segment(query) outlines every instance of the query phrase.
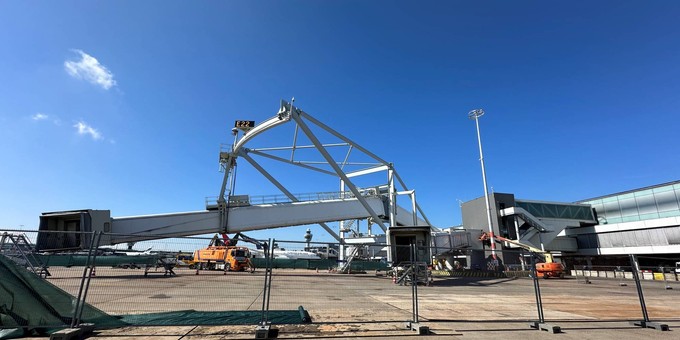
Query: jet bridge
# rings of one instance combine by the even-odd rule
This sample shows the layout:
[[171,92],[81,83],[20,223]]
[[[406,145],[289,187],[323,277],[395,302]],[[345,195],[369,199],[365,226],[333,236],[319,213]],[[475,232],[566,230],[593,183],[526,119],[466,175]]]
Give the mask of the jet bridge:
[[[236,121],[232,132],[234,139],[233,144],[221,148],[220,165],[224,175],[219,195],[214,202],[206,205],[206,211],[200,211],[110,218],[110,211],[89,209],[44,213],[40,218],[40,231],[72,232],[73,236],[54,233],[41,233],[38,240],[38,249],[72,248],[84,248],[88,246],[87,237],[80,238],[75,232],[101,231],[106,233],[101,240],[101,245],[180,236],[198,235],[217,232],[228,233],[301,225],[318,224],[332,237],[342,244],[354,220],[367,219],[383,231],[400,226],[431,226],[415,197],[415,190],[408,187],[396,171],[393,164],[382,159],[357,143],[329,127],[289,102],[283,100],[275,116],[257,124],[253,121]],[[257,161],[256,157],[277,162],[327,175],[339,183],[340,191],[335,195],[309,199],[292,193],[282,182]],[[287,202],[255,202],[247,195],[234,193],[237,161],[240,157],[283,193]],[[293,145],[253,148],[246,148],[247,144],[272,129],[279,128],[290,122],[294,123]],[[354,184],[354,178],[384,173],[387,181],[367,188],[361,188]],[[408,198],[410,210],[400,207],[396,200],[404,195]],[[337,232],[325,223],[339,220],[340,224]],[[320,140],[319,134],[336,139],[332,142]],[[320,157],[320,160],[309,160],[310,156]]]
[[[164,214],[117,217],[111,218],[109,210],[83,210],[45,213],[41,216],[40,231],[67,231],[74,232],[68,236],[60,236],[56,240],[58,234],[41,233],[38,243],[39,249],[68,248],[83,248],[88,244],[76,232],[86,232],[99,231],[106,232],[107,236],[102,239],[102,245],[141,241],[153,239],[214,233],[233,233],[301,225],[358,219],[365,219],[371,217],[356,198],[347,198],[283,203],[275,203],[229,207],[226,212],[228,216],[226,229],[221,227],[222,211],[200,211]],[[386,217],[384,197],[378,196],[365,196],[365,201],[379,216]],[[402,213],[397,219],[398,225],[410,225],[412,221],[411,215]],[[422,226],[424,221],[420,220]]]

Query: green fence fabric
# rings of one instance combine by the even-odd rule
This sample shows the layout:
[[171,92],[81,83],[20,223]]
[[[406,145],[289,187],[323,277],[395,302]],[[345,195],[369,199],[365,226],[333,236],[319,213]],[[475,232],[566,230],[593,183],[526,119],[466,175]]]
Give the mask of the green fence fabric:
[[[256,325],[260,323],[262,315],[262,311],[232,311],[210,312],[189,310],[171,312],[128,315],[120,315],[121,321],[131,325],[140,326],[162,326],[171,325],[175,326],[192,325]],[[294,310],[269,310],[268,319],[272,324],[296,324],[305,323],[298,309]]]
[[[117,256],[105,255],[98,255],[95,260],[95,266],[113,266],[134,264],[140,266],[157,264],[159,257],[158,255]],[[86,255],[63,254],[37,255],[37,254],[33,256],[42,264],[46,266],[60,266],[64,267],[77,266],[85,266],[88,258]],[[34,265],[38,265],[35,262]]]
[[[24,328],[28,331],[36,330],[42,333],[44,329],[53,328],[62,328],[70,325],[76,302],[76,298],[24,268],[19,266],[11,260],[0,255],[0,307],[0,328],[6,329],[19,327]],[[125,325],[121,321],[89,305],[84,305],[82,317],[82,322],[92,323],[109,327],[116,327]]]
[[[279,269],[321,269],[319,270],[334,268],[340,266],[337,260],[321,259],[272,259],[272,268]],[[385,270],[389,268],[388,264],[383,262],[369,261],[360,261],[354,260],[351,264],[351,270],[361,270],[365,271],[374,270]],[[264,268],[266,263],[264,258],[254,258],[250,260],[256,268]]]

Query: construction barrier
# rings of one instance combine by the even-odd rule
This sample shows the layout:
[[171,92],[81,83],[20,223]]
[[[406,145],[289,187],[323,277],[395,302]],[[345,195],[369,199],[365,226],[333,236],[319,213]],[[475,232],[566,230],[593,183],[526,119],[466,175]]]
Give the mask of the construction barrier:
[[[636,281],[632,266],[613,268],[576,268],[568,278],[538,276],[535,270],[539,258],[537,254],[497,249],[495,259],[489,252],[464,250],[442,254],[438,249],[408,245],[362,244],[349,245],[271,240],[257,240],[259,248],[252,246],[242,260],[251,264],[233,271],[227,262],[195,262],[194,251],[205,248],[212,240],[209,236],[165,239],[112,246],[101,246],[96,242],[107,235],[91,233],[56,233],[42,240],[81,240],[90,246],[56,251],[34,251],[38,232],[23,232],[23,239],[4,237],[0,250],[0,338],[45,334],[76,325],[93,324],[95,328],[130,326],[243,325],[316,323],[323,324],[340,324],[347,323],[415,325],[424,320],[455,321],[463,320],[511,322],[533,320],[541,324],[568,316],[572,320],[594,321],[640,320],[640,301],[644,301],[650,318],[677,317],[678,309],[667,304],[680,298],[674,268],[648,268],[650,279]],[[398,263],[386,263],[385,248],[401,259]],[[572,296],[574,300],[565,303],[564,296]],[[470,298],[489,295],[492,299]]]

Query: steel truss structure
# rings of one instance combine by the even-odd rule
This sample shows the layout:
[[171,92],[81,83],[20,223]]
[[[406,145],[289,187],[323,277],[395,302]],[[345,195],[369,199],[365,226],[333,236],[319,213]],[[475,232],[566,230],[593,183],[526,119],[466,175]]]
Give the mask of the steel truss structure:
[[[294,99],[289,102],[281,100],[280,108],[276,115],[252,127],[233,128],[234,141],[228,151],[220,152],[220,165],[224,175],[220,192],[217,201],[218,208],[221,213],[221,226],[227,231],[229,209],[241,196],[233,195],[236,179],[237,159],[241,157],[293,202],[301,201],[296,196],[259,163],[252,156],[256,156],[327,175],[339,180],[340,196],[357,198],[369,216],[369,224],[376,224],[386,233],[389,226],[398,226],[396,216],[399,210],[397,203],[397,195],[408,195],[411,202],[412,225],[431,225],[423,211],[416,201],[415,190],[409,188],[396,171],[393,164],[384,160],[349,138],[328,126],[294,105]],[[386,198],[389,216],[379,215],[366,198],[367,189],[358,187],[352,179],[381,172],[386,173],[387,183],[370,188],[376,193]],[[292,145],[261,148],[246,148],[247,143],[273,129],[289,123],[295,123],[295,127]],[[350,232],[352,221],[340,221],[339,234],[324,222],[318,223],[329,235],[340,242],[344,241],[346,232]],[[316,149],[321,157],[321,161],[296,160],[296,150]],[[340,142],[324,143],[313,131],[313,127],[319,128],[337,138]],[[372,162],[354,162],[349,160],[353,152],[359,152],[369,158]],[[342,159],[338,159],[329,151],[331,149],[344,148]],[[284,158],[272,153],[282,151],[290,151],[290,158]],[[312,144],[298,145],[301,136],[305,136]],[[347,172],[348,167],[358,168]]]

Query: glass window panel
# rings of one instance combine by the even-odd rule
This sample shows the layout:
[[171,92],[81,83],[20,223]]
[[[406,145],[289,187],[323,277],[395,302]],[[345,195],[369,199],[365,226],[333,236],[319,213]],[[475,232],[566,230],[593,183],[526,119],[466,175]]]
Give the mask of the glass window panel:
[[670,186],[665,186],[657,188],[654,188],[653,191],[655,193],[659,193],[668,191],[672,191],[673,190],[673,186],[672,186],[668,185]]
[[632,216],[622,217],[621,220],[623,222],[630,222],[639,221],[640,219],[639,215],[636,215]]
[[572,216],[572,218],[576,219],[587,220],[592,220],[593,218],[592,212],[590,207],[574,206],[570,209]]
[[677,200],[674,191],[664,191],[666,192],[656,193],[654,195],[659,212],[669,211],[673,210],[677,210],[679,209]]
[[635,192],[635,197],[640,197],[644,196],[651,195],[653,194],[652,190],[642,190],[644,191]]
[[620,212],[619,203],[618,201],[611,201],[613,202],[608,202],[604,203],[604,208],[606,212],[607,216],[608,221],[609,220],[613,218],[617,218],[621,216]]
[[614,202],[618,200],[618,199],[615,195],[614,197],[610,197],[604,198],[602,199],[602,203],[607,204],[605,203]]
[[631,198],[621,199],[619,200],[620,214],[622,216],[629,216],[638,215],[638,208],[636,203],[636,199],[633,197],[629,197]]
[[602,200],[600,199],[596,200],[595,200],[584,202],[582,203],[594,205],[598,204],[602,204]]
[[653,195],[646,195],[648,196],[636,197],[636,199],[639,213],[642,215],[647,214],[656,213],[657,211],[656,203]]
[[651,213],[649,214],[641,214],[640,216],[640,220],[647,220],[652,219],[659,218],[659,214],[657,213]]
[[538,204],[529,204],[528,202],[527,207],[527,209],[526,210],[531,214],[535,216],[539,217],[543,215],[540,208]]
[[622,218],[611,218],[607,219],[608,224],[621,223],[623,222]]
[[620,200],[624,199],[636,197],[634,195],[634,193],[628,193],[630,194],[619,195],[618,198]]
[[674,210],[676,211],[672,211],[660,212],[659,215],[660,218],[669,217],[680,216],[680,210]]

